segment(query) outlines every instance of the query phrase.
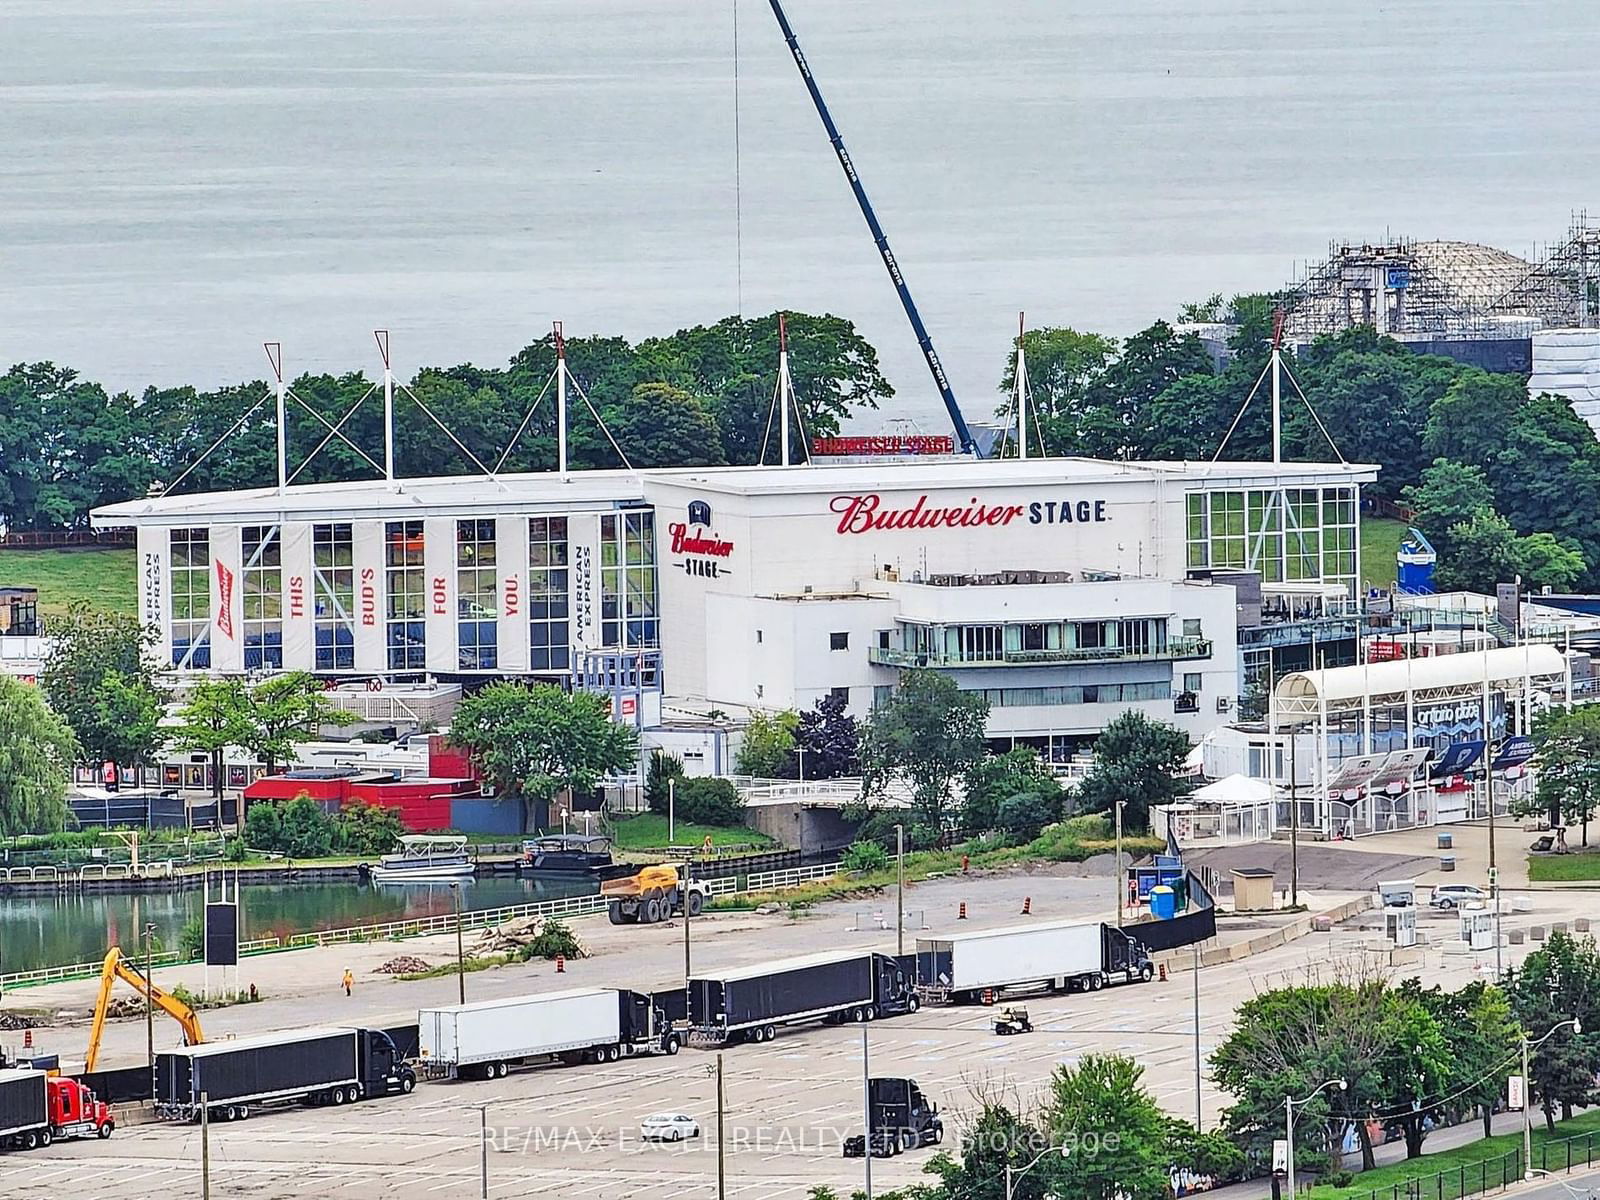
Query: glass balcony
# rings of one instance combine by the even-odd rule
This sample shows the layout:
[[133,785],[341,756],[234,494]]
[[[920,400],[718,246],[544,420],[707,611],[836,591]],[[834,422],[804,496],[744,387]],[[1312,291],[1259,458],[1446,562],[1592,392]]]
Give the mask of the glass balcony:
[[883,647],[869,647],[869,661],[876,665],[904,668],[928,667],[946,669],[1021,666],[1071,665],[1204,659],[1212,656],[1212,641],[1199,637],[1172,637],[1162,647],[1083,647],[997,651],[986,656],[954,655],[938,651],[926,653]]

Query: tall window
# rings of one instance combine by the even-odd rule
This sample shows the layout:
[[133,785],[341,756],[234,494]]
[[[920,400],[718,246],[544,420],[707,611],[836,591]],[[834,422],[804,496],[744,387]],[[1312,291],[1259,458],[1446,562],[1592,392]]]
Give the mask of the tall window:
[[497,668],[497,624],[499,613],[495,543],[496,525],[493,519],[457,521],[458,666],[464,670],[488,670]]
[[352,527],[349,522],[313,525],[313,610],[315,643],[314,665],[317,670],[352,670],[354,666],[354,587]]
[[1191,494],[1186,499],[1187,561],[1191,568],[1243,568],[1260,571],[1263,582],[1306,581],[1342,584],[1353,597],[1358,583],[1359,557],[1356,530],[1358,491],[1354,486],[1338,486],[1224,491]]
[[529,581],[530,671],[562,671],[570,669],[569,579],[568,560],[568,522],[566,517],[534,517],[529,519]]
[[172,601],[172,664],[180,668],[207,669],[211,666],[210,628],[210,566],[209,533],[208,528],[179,528],[171,530],[169,535]]
[[243,566],[242,594],[243,601],[244,667],[248,670],[267,668],[281,670],[283,666],[281,545],[280,532],[277,526],[244,526],[242,532]]
[[423,521],[386,522],[386,612],[387,664],[390,670],[422,670],[425,666],[425,620],[426,588],[423,562],[424,548]]
[[629,511],[619,514],[608,514],[601,517],[601,642],[604,647],[653,648],[659,646],[659,625],[653,513],[646,511]]

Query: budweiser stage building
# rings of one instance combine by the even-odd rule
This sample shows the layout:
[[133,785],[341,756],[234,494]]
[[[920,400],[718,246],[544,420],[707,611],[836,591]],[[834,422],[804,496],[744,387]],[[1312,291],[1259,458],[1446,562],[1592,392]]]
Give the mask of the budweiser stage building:
[[228,673],[302,669],[345,680],[471,682],[494,676],[541,677],[612,693],[616,714],[647,728],[660,723],[663,695],[674,708],[739,710],[806,706],[834,694],[864,716],[909,667],[936,667],[990,700],[992,737],[1033,744],[1059,758],[1128,707],[1180,724],[1195,737],[1224,721],[1240,690],[1237,628],[1266,598],[1330,607],[1354,603],[1362,580],[1357,534],[1360,487],[1377,469],[1343,464],[1176,463],[912,458],[805,466],[585,472],[360,482],[154,498],[105,507],[93,514],[96,526],[137,530],[141,616],[160,632],[160,654],[179,672]]

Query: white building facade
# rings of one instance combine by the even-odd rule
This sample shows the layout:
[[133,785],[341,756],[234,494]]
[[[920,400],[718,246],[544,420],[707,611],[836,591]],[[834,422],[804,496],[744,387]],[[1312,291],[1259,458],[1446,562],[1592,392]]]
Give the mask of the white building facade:
[[380,481],[145,499],[96,510],[95,524],[137,530],[141,617],[158,631],[160,656],[181,674],[306,670],[337,679],[456,680],[530,676],[614,690],[622,716],[653,725],[663,695],[708,707],[803,708],[832,693],[864,716],[908,667],[934,666],[991,701],[990,734],[1058,752],[1131,706],[1175,722],[1195,737],[1223,722],[1238,693],[1234,589],[1191,576],[1229,566],[1259,570],[1263,579],[1357,588],[1359,488],[1376,470],[1343,464],[1119,463],[1084,460],[950,460],[779,468],[717,468]]

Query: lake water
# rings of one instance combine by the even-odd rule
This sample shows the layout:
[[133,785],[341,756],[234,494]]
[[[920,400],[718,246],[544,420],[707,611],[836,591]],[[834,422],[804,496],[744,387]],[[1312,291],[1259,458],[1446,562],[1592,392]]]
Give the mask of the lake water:
[[[202,914],[204,895],[199,889],[165,894],[63,894],[0,897],[0,973],[99,960],[111,944],[130,949],[139,945],[144,922],[153,922],[165,945],[174,949],[184,924]],[[447,884],[366,885],[347,884],[248,886],[241,889],[241,940],[324,929],[450,913],[454,902]],[[487,877],[467,883],[462,890],[464,908],[481,909],[596,892],[598,886],[591,880],[530,880],[508,875]]]
[[[266,374],[260,341],[281,339],[289,371],[378,369],[370,330],[391,329],[398,370],[469,360],[495,364],[563,318],[569,331],[641,335],[778,306],[850,315],[881,350],[900,412],[941,433],[946,422],[903,317],[766,4],[753,0],[277,0],[6,0],[0,12],[7,67],[0,81],[0,358],[64,361],[117,386],[234,381]],[[1278,287],[1335,239],[1460,238],[1523,252],[1564,232],[1572,209],[1600,202],[1600,147],[1589,128],[1600,94],[1600,9],[1590,0],[791,0],[788,12],[874,199],[969,417],[989,410],[1019,308],[1034,321],[1127,332],[1206,294]],[[735,255],[734,14],[738,13],[743,253]]]

